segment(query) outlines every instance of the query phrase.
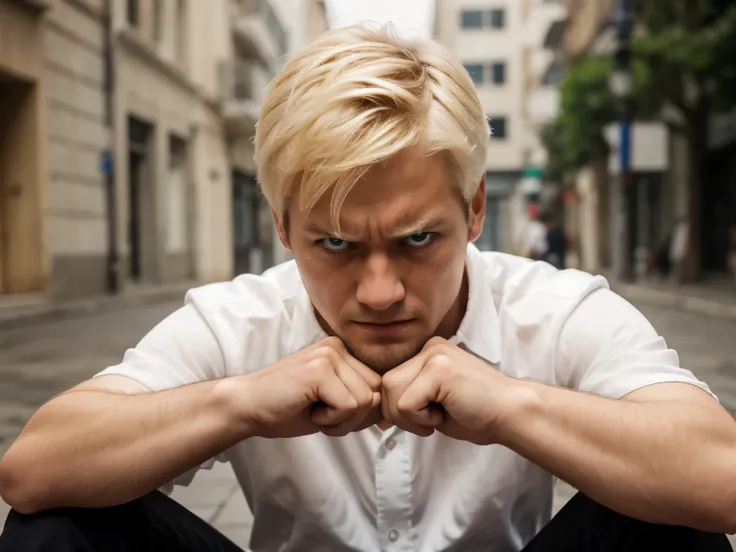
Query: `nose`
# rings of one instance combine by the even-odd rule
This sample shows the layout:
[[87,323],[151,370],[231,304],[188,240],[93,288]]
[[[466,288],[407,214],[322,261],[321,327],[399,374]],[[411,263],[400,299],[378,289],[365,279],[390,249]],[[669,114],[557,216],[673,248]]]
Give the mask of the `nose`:
[[405,298],[405,290],[400,278],[387,255],[380,253],[371,253],[364,264],[361,277],[358,284],[357,295],[357,301],[374,310],[385,310]]

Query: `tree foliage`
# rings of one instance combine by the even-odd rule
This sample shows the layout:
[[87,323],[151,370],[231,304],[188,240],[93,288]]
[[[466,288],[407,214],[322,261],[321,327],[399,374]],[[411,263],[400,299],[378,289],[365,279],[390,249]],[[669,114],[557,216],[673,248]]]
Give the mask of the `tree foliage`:
[[[548,153],[549,164],[546,171],[546,178],[555,181],[563,181],[565,173],[580,168],[596,158],[607,155],[608,146],[604,137],[604,128],[618,119],[620,111],[610,85],[613,63],[611,57],[588,57],[580,60],[568,70],[561,85],[560,108],[556,119],[541,131],[541,140]],[[633,64],[635,90],[631,107],[638,116],[646,116],[652,107],[643,99],[647,97],[642,91],[650,86],[650,77],[647,68],[644,64],[637,62]]]
[[[707,115],[710,108],[725,109],[736,105],[736,4],[733,0],[640,0],[637,5],[637,31],[632,46],[635,87],[631,105],[635,117],[646,120],[659,116],[665,107],[675,108],[678,118],[667,121],[673,129],[688,133],[694,120]],[[549,165],[547,169],[548,178],[560,181],[565,173],[580,168],[596,157],[607,152],[602,130],[618,117],[616,100],[610,92],[610,77],[613,66],[610,56],[578,59],[569,69],[561,85],[561,105],[558,118],[542,131],[542,141],[548,151]]]

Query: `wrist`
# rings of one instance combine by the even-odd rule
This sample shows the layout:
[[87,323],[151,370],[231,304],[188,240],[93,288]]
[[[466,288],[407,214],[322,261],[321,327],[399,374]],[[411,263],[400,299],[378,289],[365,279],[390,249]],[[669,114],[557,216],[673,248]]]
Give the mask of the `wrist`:
[[246,376],[233,376],[216,381],[211,394],[217,411],[221,413],[225,422],[232,427],[241,440],[255,436],[255,426],[247,408],[251,401],[246,397],[249,384]]
[[510,383],[504,394],[502,414],[498,420],[496,443],[513,449],[524,429],[528,429],[529,425],[534,424],[543,407],[542,391],[544,386],[534,381],[510,378]]

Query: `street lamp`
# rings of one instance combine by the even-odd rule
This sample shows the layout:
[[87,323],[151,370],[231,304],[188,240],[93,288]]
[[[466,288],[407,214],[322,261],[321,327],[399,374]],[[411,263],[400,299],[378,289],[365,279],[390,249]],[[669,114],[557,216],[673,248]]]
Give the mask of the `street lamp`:
[[624,281],[629,279],[630,271],[628,219],[628,190],[632,175],[631,166],[631,118],[630,101],[634,86],[631,68],[631,41],[632,19],[630,0],[617,0],[615,20],[617,44],[614,60],[614,66],[610,81],[611,92],[619,102],[619,127],[620,131],[619,150],[620,174],[611,187],[611,195],[613,212],[612,253],[613,274],[616,279]]

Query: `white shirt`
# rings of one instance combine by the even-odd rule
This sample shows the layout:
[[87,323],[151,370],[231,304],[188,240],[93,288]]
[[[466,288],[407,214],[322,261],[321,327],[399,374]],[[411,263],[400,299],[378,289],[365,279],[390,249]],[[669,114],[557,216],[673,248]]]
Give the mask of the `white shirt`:
[[[394,428],[384,432],[375,427],[337,439],[319,434],[292,439],[251,438],[224,452],[220,459],[230,462],[255,516],[251,541],[253,551],[387,551],[396,552],[465,551],[519,551],[550,520],[554,480],[550,474],[503,446],[478,446],[436,434],[424,439]],[[467,311],[453,342],[462,343],[510,376],[536,380],[615,398],[656,382],[690,382],[710,391],[689,372],[678,367],[678,357],[635,308],[607,289],[606,280],[573,270],[558,271],[549,265],[499,253],[481,253],[470,244],[467,259],[470,294]],[[293,260],[259,275],[241,275],[231,282],[212,284],[188,291],[185,306],[154,328],[134,349],[127,350],[122,363],[101,373],[125,375],[156,391],[206,380],[254,372],[326,336],[318,324]],[[194,471],[176,481],[188,485]]]

